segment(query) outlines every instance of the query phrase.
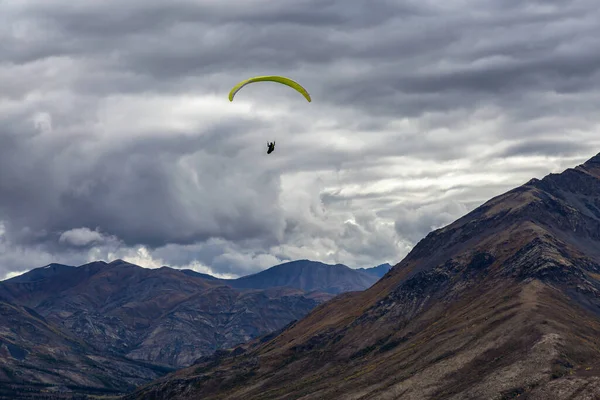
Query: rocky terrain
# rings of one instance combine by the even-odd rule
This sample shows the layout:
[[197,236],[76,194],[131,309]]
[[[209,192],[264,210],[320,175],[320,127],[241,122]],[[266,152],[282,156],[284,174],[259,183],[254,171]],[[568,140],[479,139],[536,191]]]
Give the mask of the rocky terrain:
[[[200,357],[211,354],[218,349],[228,348],[274,331],[302,317],[319,304],[332,298],[334,294],[316,290],[314,285],[305,286],[307,291],[284,285],[312,281],[327,265],[305,261],[303,273],[277,280],[276,273],[268,272],[275,286],[258,282],[256,290],[251,283],[238,288],[212,276],[169,268],[147,269],[118,260],[110,263],[96,262],[77,267],[55,264],[40,268],[0,283],[0,386],[9,388],[0,393],[11,398],[18,392],[32,393],[44,390],[89,393],[123,393],[177,368],[190,365]],[[339,286],[325,278],[327,288],[347,287],[360,291],[378,279],[343,266],[351,272],[345,278],[338,274],[329,275],[333,279],[340,278]],[[366,286],[357,286],[354,276],[358,276]],[[276,272],[287,272],[284,267],[274,267]]]
[[346,400],[389,399],[499,399],[524,398],[537,400],[598,398],[600,391],[600,193],[600,154],[582,165],[529,182],[489,201],[448,226],[432,232],[419,242],[407,256],[372,287],[362,292],[345,293],[317,307],[305,317],[266,339],[258,340],[199,360],[195,365],[171,374],[141,388],[123,399],[262,399],[342,399]]
[[53,394],[62,391],[78,390],[93,394],[106,394],[126,392],[149,380],[160,376],[174,369],[126,359],[114,354],[105,354],[88,345],[84,341],[53,325],[31,308],[0,301],[0,398],[16,399],[25,394],[33,394],[38,391],[48,391]]

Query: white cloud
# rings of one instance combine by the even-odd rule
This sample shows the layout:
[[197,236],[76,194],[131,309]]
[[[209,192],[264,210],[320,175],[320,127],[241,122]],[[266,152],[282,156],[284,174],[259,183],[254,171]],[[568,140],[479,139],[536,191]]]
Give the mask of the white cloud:
[[69,230],[62,233],[59,238],[59,242],[70,245],[80,247],[88,246],[92,244],[101,244],[106,241],[111,240],[97,230],[93,231],[85,227],[81,227],[83,228],[78,228]]

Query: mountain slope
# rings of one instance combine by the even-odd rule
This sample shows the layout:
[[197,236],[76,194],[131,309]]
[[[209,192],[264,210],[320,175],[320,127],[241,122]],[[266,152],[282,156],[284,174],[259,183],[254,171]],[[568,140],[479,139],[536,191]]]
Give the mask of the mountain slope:
[[10,299],[18,299],[21,303],[26,303],[30,306],[36,304],[47,296],[48,293],[56,293],[64,291],[77,286],[99,272],[107,264],[98,262],[96,263],[91,263],[79,268],[58,264],[49,264],[48,266],[34,269],[22,275],[0,282],[0,288],[3,295]]
[[533,399],[593,398],[600,388],[600,169],[600,154],[581,166],[528,183],[491,200],[448,226],[430,233],[398,264],[372,287],[363,292],[343,294],[316,308],[304,318],[264,343],[257,341],[231,353],[221,353],[218,358],[200,360],[198,364],[161,379],[124,398],[183,399],[286,399],[290,398],[315,399],[467,399],[527,397]]
[[[26,274],[0,283],[0,287],[17,303],[34,309],[50,323],[63,328],[99,351],[175,367],[189,365],[197,358],[210,353],[221,347],[230,347],[267,333],[303,316],[320,302],[319,298],[294,289],[241,291],[222,284],[220,280],[208,280],[169,268],[147,269],[118,260],[109,264],[98,262],[78,267],[36,269]],[[57,270],[55,274],[48,273],[53,269]]]
[[187,269],[181,269],[180,271],[185,274],[189,276],[199,277],[204,279],[211,280],[220,280],[225,281],[227,280],[217,278],[211,275],[207,274],[200,273],[193,270]]
[[[69,388],[76,391],[101,394],[120,393],[131,391],[136,386],[172,370],[142,363],[135,363],[125,359],[97,352],[84,342],[52,325],[32,309],[0,301],[0,398],[16,399],[25,394],[33,395],[37,391],[41,391],[53,387]],[[39,385],[31,385],[32,381]]]
[[249,288],[260,289],[285,286],[308,291],[318,291],[333,294],[337,294],[350,291],[358,291],[366,289],[375,283],[379,277],[360,271],[354,270],[342,264],[332,265],[306,260],[299,260],[278,265],[253,275],[243,277],[233,280],[227,280],[227,284],[237,288]]
[[198,358],[266,334],[304,316],[314,307],[334,296],[318,292],[307,293],[293,288],[246,289],[242,290],[225,285],[218,279],[208,279],[169,268],[147,269],[118,260],[111,263],[96,262],[77,267],[52,264],[0,283],[2,313],[0,313],[0,386],[9,386],[0,395],[14,400],[17,393],[70,388],[78,393],[122,393],[178,367],[190,365]]
[[156,320],[138,344],[125,354],[131,358],[175,366],[186,366],[192,364],[199,357],[210,354],[221,348],[228,348],[278,329],[290,322],[304,316],[320,302],[305,296],[303,292],[285,288],[278,290],[263,290],[240,292],[225,285],[206,290],[188,298],[172,308],[165,311],[160,319]]

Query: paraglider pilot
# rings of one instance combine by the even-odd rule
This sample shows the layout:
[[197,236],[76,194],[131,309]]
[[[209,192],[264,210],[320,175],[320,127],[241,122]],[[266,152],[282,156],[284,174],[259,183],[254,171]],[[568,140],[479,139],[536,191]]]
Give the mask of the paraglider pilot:
[[270,144],[268,141],[267,145],[268,151],[267,149],[267,154],[269,154],[273,152],[275,147],[275,142],[271,142]]

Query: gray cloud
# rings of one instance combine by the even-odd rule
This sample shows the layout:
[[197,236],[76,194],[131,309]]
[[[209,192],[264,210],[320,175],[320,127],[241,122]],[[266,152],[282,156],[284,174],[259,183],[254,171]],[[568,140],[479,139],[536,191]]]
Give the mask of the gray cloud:
[[[125,258],[152,267],[167,264],[231,276],[255,272],[287,259],[309,258],[361,267],[397,262],[430,230],[448,223],[492,197],[528,180],[578,164],[600,151],[598,128],[600,11],[595,1],[381,1],[376,4],[354,0],[136,1],[70,2],[63,0],[25,0],[0,6],[0,277],[51,262],[75,264],[97,259]],[[283,74],[304,83],[314,99],[310,104],[290,89],[267,83],[245,87],[231,104],[225,96],[238,80],[261,74]],[[277,140],[277,151],[268,157],[264,153],[266,140]]]
[[465,215],[468,211],[465,205],[452,201],[444,204],[436,203],[421,206],[417,208],[413,207],[407,207],[399,208],[400,217],[395,223],[395,229],[398,234],[410,242],[415,243],[427,235],[431,231],[442,227],[454,221],[457,215]]

